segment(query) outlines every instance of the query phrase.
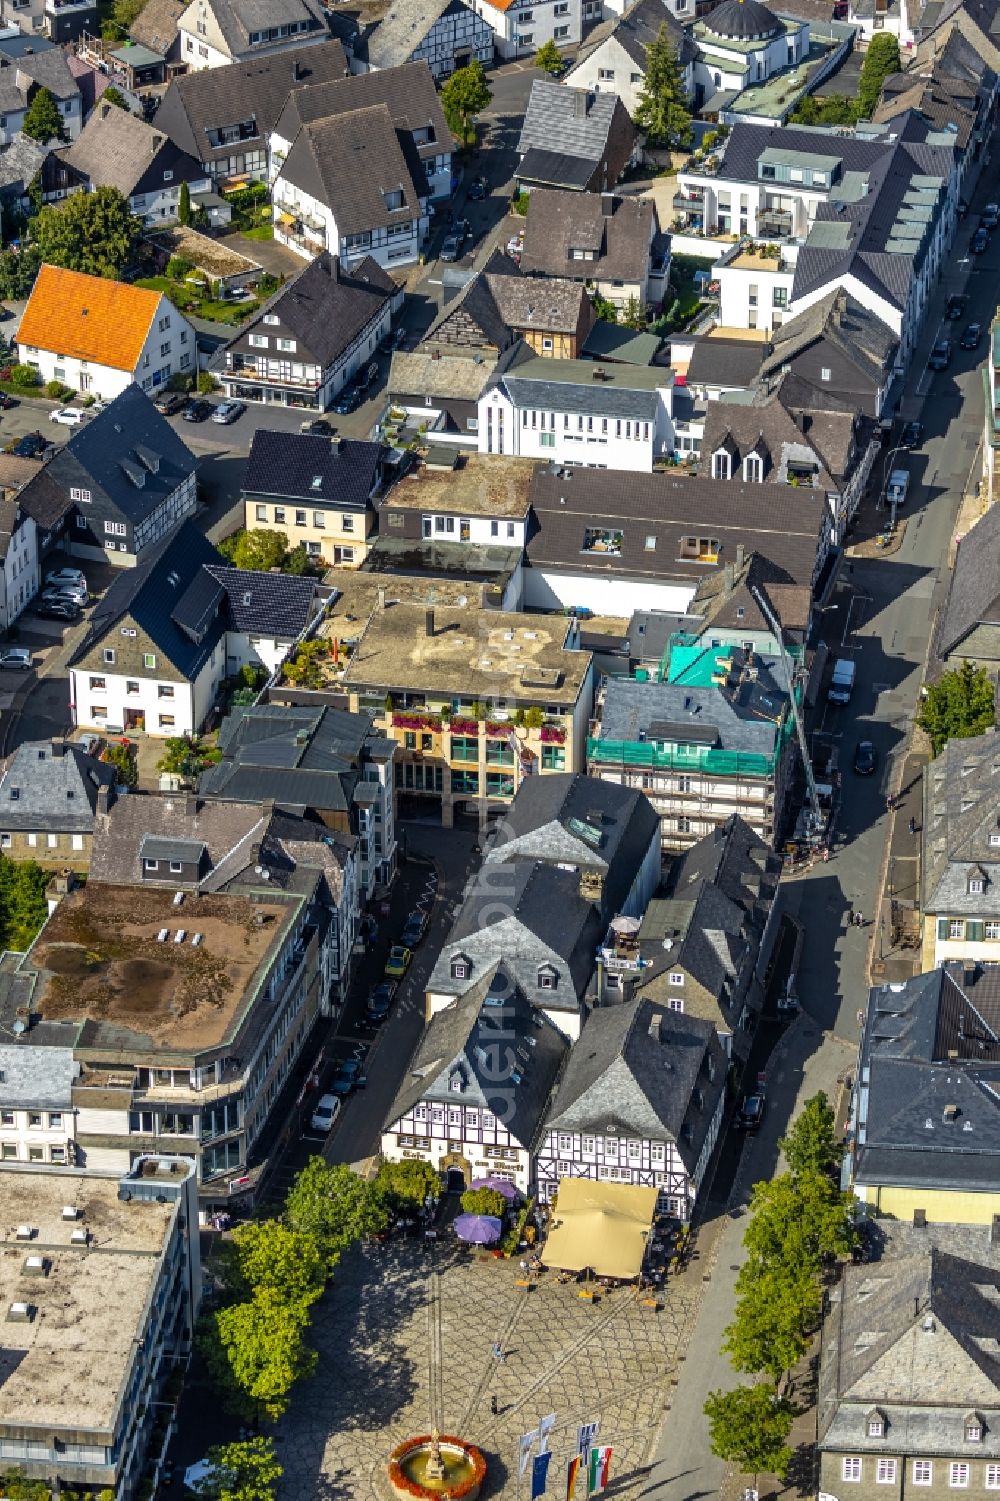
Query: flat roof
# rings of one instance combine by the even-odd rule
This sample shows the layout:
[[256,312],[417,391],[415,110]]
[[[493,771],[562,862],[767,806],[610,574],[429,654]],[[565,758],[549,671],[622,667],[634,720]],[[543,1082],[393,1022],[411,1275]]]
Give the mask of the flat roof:
[[146,1046],[184,1052],[216,1047],[236,1032],[262,962],[283,937],[296,912],[296,905],[273,899],[257,901],[233,894],[186,893],[183,905],[175,908],[172,889],[90,883],[64,897],[35,940],[25,964],[39,974],[30,1007],[47,1021],[74,1020],[92,1024],[93,1046]]
[[466,455],[454,469],[440,469],[423,466],[407,475],[393,487],[382,504],[385,510],[405,509],[457,513],[472,516],[525,517],[529,508],[529,489],[535,461],[529,459],[494,456]]
[[450,607],[433,609],[432,634],[428,634],[428,611],[421,605],[399,603],[374,613],[344,675],[344,686],[358,692],[370,687],[489,697],[496,695],[534,702],[575,703],[592,661],[589,652],[566,649],[563,644],[573,622],[561,617]]
[[[119,1178],[102,1178],[89,1174],[5,1167],[0,1176],[0,1302],[5,1314],[12,1302],[29,1302],[37,1311],[30,1321],[5,1322],[0,1361],[0,1425],[23,1431],[37,1426],[49,1435],[68,1430],[114,1433],[122,1390],[130,1374],[138,1335],[177,1204],[118,1200]],[[25,1275],[22,1269],[27,1254],[46,1258],[48,1275]],[[91,1247],[70,1245],[71,1231],[90,1229]],[[29,1225],[38,1232],[29,1243],[14,1239],[18,1225]],[[82,1213],[76,1221],[62,1220],[63,1206],[72,1206]]]
[[336,590],[336,599],[328,606],[319,634],[332,639],[352,640],[359,636],[379,603],[382,592],[386,602],[460,606],[471,604],[478,607],[482,602],[483,586],[466,580],[425,574],[413,575],[333,567],[324,575],[324,583]]
[[750,252],[740,252],[724,269],[740,269],[776,273],[783,271],[791,272],[792,268],[783,265],[780,257],[768,257]]
[[669,388],[674,382],[674,371],[666,366],[640,366],[596,360],[557,359],[540,356],[530,356],[508,366],[503,375],[504,380],[520,379],[640,391],[654,391]]

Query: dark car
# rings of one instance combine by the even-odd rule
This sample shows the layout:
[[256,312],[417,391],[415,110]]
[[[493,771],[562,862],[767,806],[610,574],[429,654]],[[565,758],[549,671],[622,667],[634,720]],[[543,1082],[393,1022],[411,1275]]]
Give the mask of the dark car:
[[41,456],[48,447],[48,440],[39,432],[24,434],[21,438],[12,441],[6,445],[4,452],[18,457],[35,458]]
[[960,341],[960,347],[965,350],[973,350],[977,348],[981,340],[982,330],[980,323],[971,323],[965,328]]
[[735,1122],[738,1129],[750,1132],[756,1131],[761,1124],[764,1117],[765,1107],[764,1095],[756,1094],[744,1098]]
[[351,413],[361,404],[361,393],[356,386],[347,386],[342,390],[333,404],[333,411],[341,416]]
[[35,608],[35,613],[42,618],[74,622],[80,617],[81,611],[79,606],[69,599],[39,603]]
[[950,362],[952,355],[952,345],[949,339],[940,339],[935,344],[928,362],[930,370],[941,371],[946,369]]
[[1000,226],[1000,205],[994,202],[987,204],[981,214],[979,223],[981,228],[991,231]]
[[161,415],[170,416],[182,411],[187,404],[189,398],[184,392],[176,391],[169,391],[161,394],[154,400],[154,405]]
[[331,1093],[340,1097],[346,1097],[356,1088],[364,1087],[364,1079],[361,1062],[356,1058],[351,1058],[341,1063],[329,1087]]
[[915,420],[907,423],[902,432],[900,440],[900,447],[913,450],[921,445],[923,434],[923,424]]
[[424,937],[427,927],[427,915],[419,909],[414,909],[407,917],[401,936],[401,941],[407,948],[414,949]]
[[467,239],[471,237],[472,229],[470,221],[465,218],[458,219],[454,226],[454,233],[459,236],[463,244]]
[[483,201],[487,196],[487,184],[483,178],[479,177],[470,184],[467,194],[468,201]]
[[208,419],[213,411],[211,403],[203,399],[196,399],[188,404],[183,413],[183,420],[195,423],[199,423]]
[[300,433],[310,435],[319,435],[331,437],[335,435],[337,428],[325,418],[316,418],[303,421],[300,425]]
[[373,384],[377,382],[379,374],[379,369],[377,361],[371,361],[364,371],[359,373],[357,377],[357,386],[360,391],[367,391]]
[[389,1013],[396,990],[395,982],[385,980],[374,986],[368,996],[366,1007],[367,1019],[373,1024],[377,1024],[385,1020]]
[[0,410],[6,410],[14,408],[19,404],[16,398],[9,394],[0,392]]
[[989,243],[989,234],[987,230],[983,228],[978,228],[972,237],[969,245],[970,253],[974,255],[979,255],[984,253],[988,249]]
[[867,776],[873,775],[877,766],[878,754],[875,746],[870,740],[860,740],[857,745],[855,751],[853,765],[854,770],[858,775]]
[[945,312],[945,318],[950,321],[959,321],[964,314],[968,298],[961,294],[953,294],[948,300]]

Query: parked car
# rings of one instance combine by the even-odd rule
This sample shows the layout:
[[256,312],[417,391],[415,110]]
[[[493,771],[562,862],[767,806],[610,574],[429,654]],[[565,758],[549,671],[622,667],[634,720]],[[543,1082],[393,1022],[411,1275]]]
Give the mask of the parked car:
[[960,340],[960,347],[965,350],[973,350],[977,348],[981,340],[982,330],[980,323],[970,323],[965,329]]
[[372,988],[369,994],[366,1005],[367,1020],[375,1026],[385,1020],[389,1013],[397,987],[396,982],[389,980],[384,980]]
[[467,192],[467,199],[470,201],[483,201],[487,196],[488,188],[484,178],[478,176],[470,185]]
[[994,202],[991,202],[986,205],[981,214],[979,223],[981,228],[991,231],[997,228],[1000,223],[1000,205]]
[[356,386],[351,385],[345,387],[339,394],[333,405],[334,412],[340,415],[346,415],[356,410],[361,400],[361,394]]
[[401,937],[402,943],[412,951],[420,943],[426,932],[428,919],[426,913],[418,908],[410,912],[406,920]]
[[48,602],[39,602],[35,608],[35,613],[41,618],[64,621],[68,623],[75,622],[82,613],[79,605],[70,599],[66,597]]
[[67,426],[75,426],[83,423],[89,414],[84,408],[69,406],[51,412],[48,420]]
[[935,344],[928,362],[929,368],[934,371],[944,371],[950,363],[952,355],[952,342],[947,339],[940,339]]
[[450,233],[444,238],[440,253],[440,260],[447,262],[456,262],[461,253],[461,239],[454,233]]
[[0,392],[0,410],[6,410],[14,408],[19,404],[16,398],[7,393]]
[[969,249],[971,254],[976,255],[982,254],[988,249],[989,243],[989,234],[987,230],[979,227],[975,232],[970,241]]
[[507,255],[519,257],[523,251],[523,235],[515,235],[510,238],[507,243],[505,248]]
[[412,951],[402,943],[392,945],[383,971],[387,977],[396,978],[402,978],[406,973],[412,960]]
[[397,350],[406,342],[408,335],[408,331],[403,325],[399,325],[394,331],[391,338],[390,345],[393,350]]
[[853,768],[856,774],[866,776],[873,775],[877,767],[878,754],[875,745],[869,740],[860,740],[856,746],[853,763]]
[[735,1122],[738,1129],[750,1132],[758,1130],[763,1120],[765,1111],[765,1100],[763,1094],[755,1094],[744,1098]]
[[194,423],[200,423],[207,419],[212,413],[212,404],[205,399],[199,398],[188,403],[183,413],[183,420]]
[[33,658],[32,653],[29,649],[22,647],[9,647],[0,652],[0,669],[8,671],[30,671],[33,666]]
[[46,574],[44,578],[44,586],[49,587],[58,587],[66,585],[86,588],[86,579],[84,573],[80,570],[67,565]]
[[40,457],[49,446],[49,441],[39,432],[24,434],[21,438],[13,440],[5,446],[4,453],[30,458]]
[[316,418],[303,421],[300,425],[300,434],[319,435],[331,437],[335,435],[337,428],[325,418]]
[[317,1103],[310,1120],[310,1127],[312,1131],[325,1135],[331,1130],[340,1112],[342,1102],[335,1095],[327,1093],[323,1095]]
[[907,449],[915,449],[921,445],[923,434],[923,424],[915,420],[907,423],[903,430],[900,441],[900,446]]
[[170,416],[180,412],[187,405],[188,397],[186,393],[179,391],[168,391],[160,393],[155,399],[154,405],[161,415]]
[[238,400],[226,400],[219,404],[212,413],[212,421],[222,425],[229,425],[235,422],[243,413],[246,409],[246,404]]
[[459,238],[463,245],[465,241],[471,237],[472,231],[472,226],[470,221],[466,218],[461,218],[455,222],[453,228],[454,232]]
[[333,1093],[340,1097],[347,1097],[355,1088],[364,1087],[364,1077],[360,1060],[352,1058],[341,1063],[331,1083],[330,1088]]
[[87,603],[87,595],[86,590],[81,590],[67,585],[56,588],[47,588],[42,590],[39,597],[40,603],[69,602],[81,608]]
[[965,313],[968,300],[966,296],[961,294],[954,294],[948,298],[945,314],[945,318],[950,321],[959,321]]

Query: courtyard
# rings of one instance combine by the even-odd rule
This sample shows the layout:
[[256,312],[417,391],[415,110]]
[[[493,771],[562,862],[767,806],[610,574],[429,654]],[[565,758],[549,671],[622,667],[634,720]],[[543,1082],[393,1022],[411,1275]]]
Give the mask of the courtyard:
[[[576,1451],[577,1424],[598,1419],[600,1442],[614,1446],[611,1474],[617,1496],[637,1496],[695,1317],[704,1283],[697,1263],[665,1286],[655,1309],[640,1302],[633,1286],[581,1299],[579,1286],[545,1272],[534,1287],[521,1287],[517,1262],[459,1249],[450,1238],[429,1246],[409,1240],[357,1248],[343,1263],[316,1314],[311,1335],[321,1355],[315,1377],[296,1391],[290,1411],[278,1429],[285,1496],[313,1495],[323,1501],[385,1497],[385,1460],[390,1449],[404,1438],[438,1428],[471,1441],[483,1450],[489,1465],[483,1496],[516,1497],[518,1438],[554,1412],[548,1494],[560,1495],[565,1487],[566,1462]],[[491,1354],[496,1340],[507,1357],[501,1364]],[[520,1491],[530,1490],[530,1466]]]

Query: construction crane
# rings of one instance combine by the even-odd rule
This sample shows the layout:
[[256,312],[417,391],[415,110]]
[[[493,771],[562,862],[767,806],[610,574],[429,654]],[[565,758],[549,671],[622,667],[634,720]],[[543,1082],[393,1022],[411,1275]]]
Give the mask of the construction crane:
[[793,666],[784,644],[781,624],[758,588],[751,584],[750,593],[760,608],[773,633],[785,671],[790,702],[807,784],[811,816],[810,843],[820,843],[825,822],[807,743],[804,727],[795,691]]

